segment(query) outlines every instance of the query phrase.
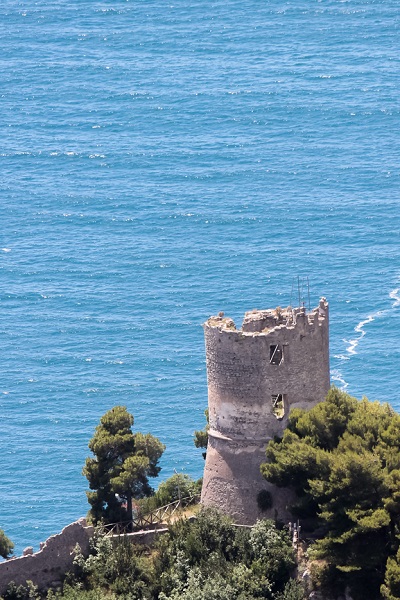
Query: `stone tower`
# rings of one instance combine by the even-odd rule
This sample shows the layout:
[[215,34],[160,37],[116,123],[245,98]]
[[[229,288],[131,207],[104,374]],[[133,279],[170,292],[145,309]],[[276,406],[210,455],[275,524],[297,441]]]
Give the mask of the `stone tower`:
[[[265,459],[265,445],[275,436],[281,436],[286,425],[290,409],[294,407],[309,408],[324,399],[330,387],[329,360],[328,304],[322,297],[318,307],[309,312],[302,308],[293,309],[257,310],[246,313],[241,329],[237,329],[232,319],[222,316],[212,317],[204,324],[208,380],[209,436],[201,500],[205,506],[214,506],[232,516],[237,523],[252,524],[257,518],[278,516],[283,519],[291,518],[286,509],[289,493],[270,484],[261,477],[260,465]],[[261,513],[256,495],[263,489],[271,492],[272,508]]]

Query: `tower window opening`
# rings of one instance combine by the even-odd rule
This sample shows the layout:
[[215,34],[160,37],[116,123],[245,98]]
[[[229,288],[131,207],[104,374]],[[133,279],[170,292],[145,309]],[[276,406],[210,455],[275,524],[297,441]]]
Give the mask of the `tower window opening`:
[[274,416],[278,419],[282,419],[284,417],[285,413],[284,399],[283,394],[275,394],[271,396],[272,402],[272,408]]
[[283,347],[279,345],[270,345],[270,364],[277,365],[281,364],[281,363],[283,359]]

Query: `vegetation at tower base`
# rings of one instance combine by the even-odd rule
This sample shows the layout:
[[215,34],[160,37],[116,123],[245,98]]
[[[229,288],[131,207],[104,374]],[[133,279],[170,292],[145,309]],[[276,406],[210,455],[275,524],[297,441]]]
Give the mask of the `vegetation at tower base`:
[[182,520],[172,527],[168,536],[161,541],[159,548],[158,568],[161,573],[162,589],[158,600],[252,600],[256,598],[284,598],[285,588],[290,578],[290,574],[295,564],[293,550],[287,533],[283,530],[279,531],[272,521],[259,521],[252,529],[235,527],[229,518],[220,514],[214,509],[204,509],[193,522]]
[[142,499],[138,502],[142,514],[148,513],[160,507],[163,507],[178,500],[182,501],[180,507],[184,508],[189,504],[193,504],[197,503],[200,496],[202,480],[194,481],[189,475],[182,473],[176,473],[165,481],[161,482],[156,492],[150,497]]
[[[149,496],[154,492],[149,483],[149,477],[156,477],[161,469],[157,464],[165,448],[159,439],[149,434],[133,433],[131,429],[135,419],[124,406],[116,406],[102,416],[93,436],[89,443],[89,447],[95,456],[87,458],[83,473],[87,477],[91,491],[86,493],[91,507],[88,515],[95,524],[101,520],[108,523],[124,520],[132,520],[132,500]],[[122,504],[121,499],[126,501],[126,510]]]
[[[289,578],[296,562],[293,549],[286,531],[278,529],[272,521],[259,521],[252,529],[235,527],[229,518],[222,515],[213,509],[203,509],[195,520],[180,520],[171,525],[169,532],[160,538],[154,547],[136,546],[124,536],[113,540],[97,532],[92,544],[92,554],[86,559],[77,551],[75,562],[75,571],[64,585],[62,591],[50,591],[44,597],[50,600],[117,600],[259,600],[302,600],[303,594],[301,586]],[[33,590],[20,588],[11,590],[4,596],[4,600],[24,600],[43,597]]]
[[9,557],[12,554],[14,546],[13,542],[6,536],[5,532],[1,529],[0,530],[0,556],[5,559]]
[[176,473],[160,484],[154,496],[157,502],[157,506],[164,506],[177,500],[194,498],[199,496],[201,489],[201,480],[195,482],[189,475],[182,473]]
[[364,399],[360,401],[332,387],[325,401],[308,410],[294,409],[290,414],[288,427],[281,438],[270,442],[266,451],[268,461],[261,466],[262,475],[273,484],[293,488],[297,498],[292,507],[293,513],[303,519],[303,526],[318,531],[318,538],[309,553],[312,557],[322,559],[323,567],[318,574],[320,581],[331,589],[350,586],[353,598],[379,598],[381,593],[385,599],[400,599],[400,416],[388,405]]

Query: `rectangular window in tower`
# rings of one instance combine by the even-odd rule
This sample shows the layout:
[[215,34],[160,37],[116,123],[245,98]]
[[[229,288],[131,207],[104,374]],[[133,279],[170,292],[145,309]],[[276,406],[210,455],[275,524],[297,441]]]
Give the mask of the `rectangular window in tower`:
[[271,396],[272,402],[272,410],[274,415],[277,419],[281,419],[284,417],[285,413],[285,407],[284,398],[283,394],[275,394]]
[[281,363],[283,359],[283,347],[279,345],[270,345],[270,364],[277,365],[281,364]]

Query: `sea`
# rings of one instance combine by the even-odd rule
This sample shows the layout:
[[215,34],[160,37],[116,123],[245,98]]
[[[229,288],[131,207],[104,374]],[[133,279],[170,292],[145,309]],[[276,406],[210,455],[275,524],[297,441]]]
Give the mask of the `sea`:
[[16,554],[45,540],[88,511],[82,467],[90,452],[87,445],[102,414],[115,405],[125,405],[135,417],[134,429],[158,436],[166,445],[157,484],[177,471],[201,478],[204,460],[193,444],[193,431],[203,427],[207,390],[202,322],[222,310],[240,326],[245,310],[292,305],[302,301],[314,308],[322,295],[330,302],[331,382],[353,395],[386,402],[400,410],[400,121],[400,12],[398,0],[232,0],[3,0],[0,7],[0,458],[0,525],[14,542]]

